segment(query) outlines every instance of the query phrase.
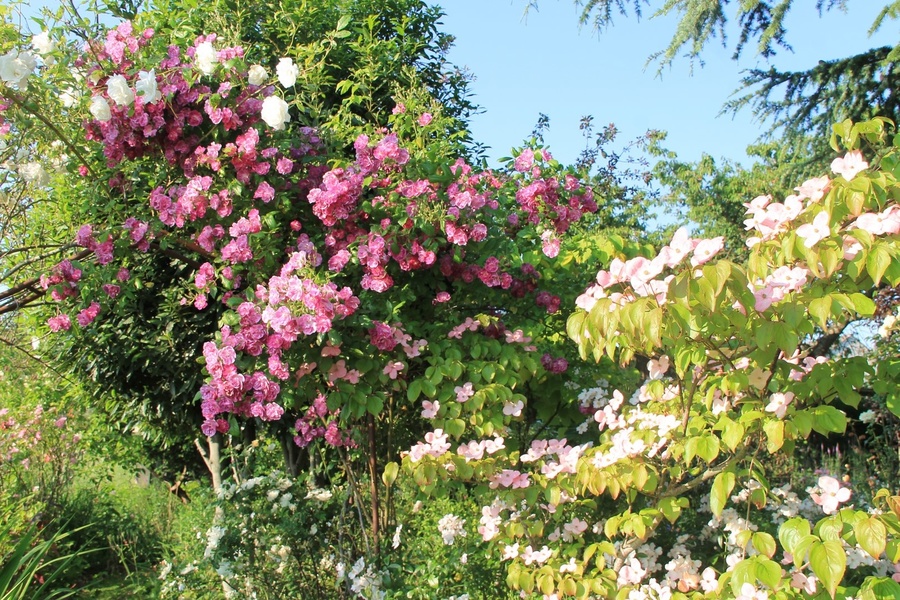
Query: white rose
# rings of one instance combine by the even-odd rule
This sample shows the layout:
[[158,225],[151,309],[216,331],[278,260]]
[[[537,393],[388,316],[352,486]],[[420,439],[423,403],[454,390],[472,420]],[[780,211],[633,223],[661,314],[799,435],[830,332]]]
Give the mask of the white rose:
[[280,84],[284,87],[292,87],[296,82],[299,73],[299,69],[293,62],[292,58],[281,58],[276,68],[276,73]]
[[34,162],[30,162],[18,166],[18,174],[27,182],[33,183],[38,186],[46,186],[49,182],[49,176],[40,163]]
[[276,130],[283,130],[286,123],[290,121],[289,106],[284,100],[277,96],[269,96],[263,102],[261,113],[262,119],[271,127]]
[[24,89],[27,85],[27,79],[37,66],[37,60],[32,53],[12,51],[0,57],[0,80],[8,84],[15,89]]
[[114,75],[107,80],[107,89],[109,97],[119,106],[127,106],[134,102],[134,93],[124,76],[120,75]]
[[71,108],[77,104],[78,99],[80,96],[80,92],[75,89],[71,87],[66,87],[60,94],[60,100],[62,104],[65,108]]
[[250,67],[248,74],[248,80],[250,84],[260,86],[267,80],[268,74],[265,68],[260,65],[254,65]]
[[145,71],[140,71],[135,86],[136,91],[145,104],[152,104],[156,102],[161,98],[161,94],[158,89],[155,69],[151,69],[149,72]]
[[196,47],[195,52],[194,61],[197,68],[205,75],[211,75],[215,70],[218,64],[218,58],[217,53],[210,42],[202,42]]
[[109,103],[101,96],[94,96],[91,101],[90,112],[97,121],[105,122],[111,120],[111,113]]
[[48,31],[42,31],[41,33],[33,36],[32,39],[32,46],[38,54],[45,57],[48,54],[53,52],[56,48],[56,42],[50,39]]

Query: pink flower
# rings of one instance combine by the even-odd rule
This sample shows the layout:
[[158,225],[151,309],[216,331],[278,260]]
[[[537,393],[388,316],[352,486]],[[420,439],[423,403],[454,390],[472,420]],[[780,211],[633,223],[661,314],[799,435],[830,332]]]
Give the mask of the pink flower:
[[462,386],[455,386],[454,391],[457,395],[457,402],[464,403],[474,395],[473,383],[468,382]]
[[521,416],[522,410],[524,407],[524,402],[520,400],[514,403],[510,402],[505,402],[503,409],[503,414],[508,416],[517,417]]
[[830,179],[826,176],[822,176],[817,178],[813,178],[806,181],[799,187],[795,188],[800,198],[808,198],[812,202],[817,202],[824,196],[830,186]]
[[62,330],[69,330],[71,327],[71,322],[69,316],[66,314],[61,314],[50,318],[47,322],[48,326],[52,332],[58,332]]
[[438,412],[440,408],[440,402],[436,400],[433,402],[425,400],[422,404],[423,409],[421,414],[423,418],[428,419],[432,419],[436,417]]
[[785,416],[787,408],[792,402],[794,398],[794,393],[790,392],[783,393],[777,392],[770,396],[770,403],[766,406],[765,411],[774,413],[779,419],[783,419]]
[[669,357],[664,355],[657,360],[651,359],[648,363],[648,373],[651,380],[661,379],[669,368],[670,364],[670,360]]
[[433,117],[430,113],[425,113],[421,114],[417,121],[420,126],[424,127],[428,125],[432,122]]
[[807,248],[811,248],[821,240],[827,237],[831,234],[830,225],[830,216],[827,212],[823,211],[818,213],[812,222],[802,225],[797,228],[796,232],[798,236],[804,239],[804,244]]
[[819,478],[817,486],[821,493],[814,491],[810,493],[811,499],[817,504],[821,506],[825,514],[832,514],[836,513],[840,504],[849,500],[851,496],[851,490],[842,486],[838,480],[829,476],[823,476]]
[[895,234],[900,232],[900,212],[895,205],[880,213],[865,213],[860,215],[853,224],[858,228],[864,230],[873,235]]
[[843,158],[836,158],[831,164],[831,168],[834,173],[838,175],[843,176],[846,181],[850,181],[860,172],[868,168],[868,164],[864,159],[862,153],[858,150],[848,152]]
[[724,237],[720,236],[712,239],[704,239],[698,242],[695,248],[691,261],[692,266],[699,266],[706,263],[722,250],[724,246]]
[[406,112],[406,108],[404,103],[398,103],[392,110],[392,114],[396,115],[398,114],[402,114]]
[[400,361],[394,361],[389,363],[383,368],[383,373],[389,376],[390,379],[397,379],[398,374],[402,372],[405,367],[404,363]]

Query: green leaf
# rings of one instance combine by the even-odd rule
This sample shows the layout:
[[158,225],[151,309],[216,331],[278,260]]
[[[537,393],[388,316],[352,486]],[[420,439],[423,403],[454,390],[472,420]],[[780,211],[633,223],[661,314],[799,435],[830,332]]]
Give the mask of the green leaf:
[[735,485],[736,478],[734,473],[726,471],[718,474],[714,479],[710,493],[710,508],[713,514],[718,517],[722,512],[731,492]]
[[811,532],[809,521],[805,518],[799,517],[794,517],[783,523],[779,528],[778,533],[778,537],[785,551],[794,555],[796,561],[801,563],[805,562],[805,556],[798,556],[797,550],[798,546],[803,539],[810,536]]
[[840,542],[836,541],[814,542],[810,549],[810,566],[829,594],[833,598],[846,569],[846,555]]
[[697,449],[697,455],[710,464],[719,455],[720,449],[720,443],[717,436],[710,434],[706,434],[701,437]]
[[399,465],[395,462],[389,462],[384,466],[384,470],[382,474],[382,480],[384,484],[388,487],[392,485],[397,478],[399,471]]
[[771,420],[765,422],[763,425],[763,429],[767,437],[766,443],[769,454],[774,454],[783,446],[784,440],[784,423],[779,420]]
[[763,532],[754,532],[751,537],[751,542],[753,546],[759,553],[771,558],[775,553],[777,548],[775,540],[770,534]]
[[815,406],[811,409],[812,417],[812,428],[817,432],[824,435],[831,433],[842,433],[846,430],[847,418],[843,412],[829,405]]
[[857,541],[862,549],[869,553],[873,558],[878,559],[885,549],[887,532],[885,525],[876,517],[868,517],[861,520],[854,526],[854,530]]
[[741,424],[730,419],[726,419],[724,423],[721,439],[732,452],[744,441],[745,428]]
[[866,268],[868,273],[877,287],[881,279],[891,262],[891,256],[889,251],[885,245],[874,245],[870,251],[866,260]]
[[422,389],[422,381],[417,379],[412,381],[409,385],[407,392],[407,397],[410,402],[415,402],[418,398],[421,393]]
[[860,316],[869,316],[873,315],[876,307],[874,301],[870,298],[860,293],[852,293],[850,296],[856,311]]

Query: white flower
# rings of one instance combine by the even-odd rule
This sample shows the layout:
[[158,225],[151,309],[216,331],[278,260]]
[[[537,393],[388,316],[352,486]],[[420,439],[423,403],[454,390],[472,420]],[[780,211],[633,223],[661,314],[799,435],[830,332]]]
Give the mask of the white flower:
[[56,42],[50,39],[48,31],[42,31],[41,33],[33,36],[32,39],[32,46],[38,54],[45,58],[46,63],[46,55],[52,52],[56,49]]
[[313,499],[322,502],[329,500],[332,496],[332,492],[326,489],[316,488],[308,492],[305,497],[307,499]]
[[443,516],[438,523],[438,529],[442,537],[444,544],[451,545],[454,543],[456,537],[465,537],[467,533],[464,528],[466,521],[451,513]]
[[91,101],[90,112],[97,121],[106,122],[111,119],[111,113],[109,103],[101,96],[94,96]]
[[261,113],[262,119],[271,127],[276,130],[283,130],[286,123],[290,121],[289,108],[288,104],[282,99],[276,96],[269,96],[263,102]]
[[45,186],[49,183],[49,176],[41,164],[37,162],[30,162],[19,165],[18,172],[24,181],[28,182],[40,187]]
[[392,542],[392,548],[397,549],[401,542],[401,533],[403,525],[401,524],[397,526],[397,527],[393,535]]
[[218,58],[217,53],[211,42],[202,42],[196,46],[194,59],[195,65],[204,75],[211,75],[215,70],[218,64]]
[[134,102],[134,93],[124,76],[120,75],[114,75],[107,80],[107,89],[109,97],[119,106],[127,106]]
[[60,94],[60,100],[64,108],[71,108],[77,104],[77,101],[80,96],[80,92],[71,87],[66,87]]
[[15,89],[24,89],[27,85],[27,79],[37,66],[37,62],[33,53],[12,51],[0,57],[0,79]]
[[158,89],[155,68],[148,71],[139,71],[135,88],[139,96],[145,104],[153,104],[162,98],[161,94]]
[[872,410],[867,410],[859,415],[859,420],[863,423],[870,424],[876,421],[877,417],[877,413]]
[[280,84],[284,87],[292,87],[296,82],[299,73],[299,69],[293,62],[292,58],[281,58],[276,68],[276,73]]
[[262,85],[268,77],[268,73],[265,68],[258,64],[250,67],[248,74],[248,80],[251,85]]

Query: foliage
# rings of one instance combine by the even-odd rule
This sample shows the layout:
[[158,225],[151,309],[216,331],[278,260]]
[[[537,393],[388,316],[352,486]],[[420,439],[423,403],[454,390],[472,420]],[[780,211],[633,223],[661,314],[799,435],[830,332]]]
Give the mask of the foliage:
[[[168,557],[163,568],[165,594],[200,598],[216,580],[225,595],[305,595],[324,588],[341,597],[413,596],[437,587],[468,598],[497,583],[495,567],[505,568],[506,587],[527,597],[710,598],[892,597],[900,588],[889,575],[900,560],[900,512],[896,490],[850,490],[840,472],[794,473],[783,482],[784,462],[813,435],[843,435],[864,394],[879,401],[875,422],[899,415],[897,349],[886,345],[880,361],[832,352],[842,331],[876,314],[876,295],[900,282],[900,146],[889,145],[889,121],[843,122],[834,127],[834,175],[807,179],[780,203],[764,195],[747,202],[748,260],[721,258],[724,237],[699,239],[680,228],[662,249],[602,229],[618,204],[533,144],[518,149],[497,169],[467,160],[452,117],[422,89],[396,90],[385,127],[367,128],[351,119],[308,126],[309,101],[324,84],[372,106],[352,81],[329,83],[327,71],[304,69],[374,31],[370,21],[342,18],[309,46],[286,46],[271,75],[274,57],[253,57],[235,41],[209,33],[184,39],[123,23],[81,49],[58,50],[35,42],[44,64],[37,78],[19,54],[0,57],[10,132],[27,129],[32,99],[68,85],[77,101],[60,113],[83,122],[85,138],[65,138],[67,172],[45,191],[84,218],[69,249],[76,254],[52,267],[37,283],[49,296],[45,327],[63,340],[124,353],[117,376],[128,380],[141,333],[162,329],[152,343],[182,327],[187,340],[166,361],[202,363],[205,374],[194,405],[148,401],[151,409],[178,409],[198,422],[207,445],[195,442],[212,476],[215,504],[202,531],[205,551]],[[429,556],[472,563],[416,569],[428,542],[404,543],[402,525],[441,546]],[[125,533],[139,521],[102,502],[98,510]],[[137,323],[152,320],[119,343],[109,323]],[[133,563],[154,560],[156,547]],[[723,213],[723,228],[739,217]]]
[[41,534],[36,525],[32,525],[23,532],[15,532],[16,520],[10,517],[18,510],[18,501],[4,506],[2,524],[0,528],[0,547],[3,551],[0,562],[0,597],[4,600],[14,600],[64,598],[73,596],[77,590],[60,586],[57,581],[68,570],[70,563],[84,555],[86,551],[63,553],[59,553],[57,547],[65,541],[70,533],[61,531],[52,535],[47,539],[41,539]]

